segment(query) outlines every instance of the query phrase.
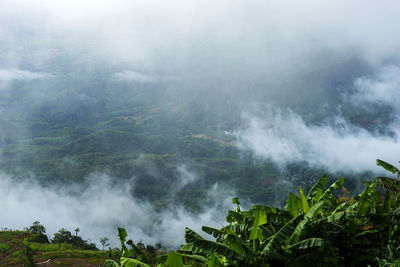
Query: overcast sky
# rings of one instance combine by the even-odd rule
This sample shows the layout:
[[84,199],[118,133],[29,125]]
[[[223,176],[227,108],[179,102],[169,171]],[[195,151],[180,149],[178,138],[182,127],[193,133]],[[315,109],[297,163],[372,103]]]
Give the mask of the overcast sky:
[[[41,62],[51,59],[59,52],[56,48],[66,50],[70,57],[78,47],[112,63],[128,62],[133,65],[148,70],[170,72],[196,76],[219,74],[225,74],[227,79],[240,73],[245,77],[264,77],[285,71],[300,72],[305,68],[313,68],[318,55],[328,53],[325,64],[334,59],[331,55],[345,57],[358,55],[370,63],[379,66],[395,56],[400,42],[400,36],[395,34],[400,25],[397,12],[400,4],[396,1],[333,1],[329,2],[313,1],[217,1],[153,1],[61,1],[40,0],[36,1],[3,0],[0,4],[0,30],[3,67],[17,67],[23,65],[28,53],[30,60]],[[20,53],[20,47],[24,47],[29,50]]]

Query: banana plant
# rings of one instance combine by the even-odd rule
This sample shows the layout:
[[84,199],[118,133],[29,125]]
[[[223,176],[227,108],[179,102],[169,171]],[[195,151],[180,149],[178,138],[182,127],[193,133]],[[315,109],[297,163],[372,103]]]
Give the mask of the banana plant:
[[[120,259],[121,266],[116,262],[112,260],[106,260],[105,265],[108,267],[151,267],[150,264],[145,263],[137,259],[132,258],[132,254],[126,246],[125,243],[130,240],[126,241],[127,233],[125,228],[118,228],[118,236],[121,242],[122,253]],[[197,266],[206,266],[203,264],[206,263],[207,259],[197,256],[193,256],[191,255],[183,257],[180,253],[174,251],[170,251],[169,254],[160,256],[159,259],[160,263],[157,267],[175,267],[196,266],[195,262],[203,263]],[[145,258],[142,252],[131,242],[130,243],[131,248],[139,259]],[[184,265],[184,262],[189,263]]]
[[[118,228],[118,235],[121,243],[122,253],[120,259],[120,263],[121,263],[120,267],[150,267],[150,265],[133,258],[131,253],[125,244],[127,235],[125,228]],[[115,267],[120,266],[115,261],[111,260],[107,260],[105,263],[107,267]],[[138,254],[140,254],[139,249],[135,250]]]
[[[186,244],[182,245],[180,249],[158,257],[159,266],[171,267],[192,266],[303,266],[315,265],[316,258],[321,266],[358,266],[375,265],[391,262],[400,262],[400,226],[400,181],[387,177],[379,177],[372,181],[366,182],[364,191],[353,198],[339,198],[337,191],[342,188],[345,182],[344,178],[339,179],[326,188],[328,177],[323,175],[310,190],[306,195],[301,187],[297,195],[290,192],[285,208],[279,208],[261,205],[256,205],[247,210],[242,210],[238,197],[232,200],[237,209],[229,211],[226,219],[228,224],[220,229],[203,226],[202,231],[212,236],[215,240],[208,240],[189,228],[185,228],[185,236]],[[119,232],[122,249],[121,266],[150,266],[138,260],[145,258],[132,259],[129,250],[125,247],[126,231],[120,227]],[[377,164],[395,175],[400,176],[400,171],[396,167],[378,159]],[[108,266],[119,266],[115,263],[110,261]]]

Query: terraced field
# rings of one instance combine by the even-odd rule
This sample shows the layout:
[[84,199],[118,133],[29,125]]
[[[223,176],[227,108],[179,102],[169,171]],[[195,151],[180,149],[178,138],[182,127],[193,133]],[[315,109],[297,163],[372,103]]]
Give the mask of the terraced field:
[[28,241],[32,237],[32,233],[24,231],[0,231],[0,266],[28,266],[29,262],[27,252],[27,247],[31,248],[31,255],[34,262],[39,266],[44,266],[48,267],[57,266],[83,266],[87,267],[102,266],[105,260],[113,257],[110,257],[110,253],[106,251],[82,250],[69,244],[42,244]]

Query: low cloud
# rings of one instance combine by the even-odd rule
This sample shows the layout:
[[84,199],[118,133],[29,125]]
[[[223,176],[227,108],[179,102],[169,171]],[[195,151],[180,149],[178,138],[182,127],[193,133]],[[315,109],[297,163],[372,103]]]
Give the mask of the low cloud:
[[380,169],[374,165],[376,158],[380,158],[390,162],[397,162],[399,158],[400,141],[398,137],[400,133],[398,129],[394,137],[378,136],[374,136],[365,129],[357,128],[347,124],[318,126],[307,125],[300,116],[294,113],[284,114],[279,110],[274,116],[268,116],[268,120],[264,118],[254,117],[250,115],[245,115],[248,122],[247,127],[243,130],[237,131],[236,135],[239,141],[239,147],[243,149],[249,149],[255,152],[255,154],[261,157],[270,159],[282,166],[291,163],[302,162],[306,162],[310,167],[326,169],[332,172],[345,171],[350,171],[359,172],[368,170],[375,171]]
[[303,120],[301,116],[289,110],[284,111],[278,108],[266,108],[261,116],[247,113],[243,115],[246,125],[243,129],[236,131],[239,147],[246,150],[251,150],[260,157],[270,159],[282,166],[297,162],[305,162],[311,167],[325,169],[332,172],[343,171],[355,172],[370,171],[377,171],[382,169],[375,165],[375,160],[379,158],[392,163],[398,162],[400,147],[400,129],[398,125],[400,98],[400,69],[395,66],[388,66],[381,69],[371,77],[363,77],[355,79],[353,94],[344,96],[344,101],[356,108],[364,108],[367,103],[378,103],[390,106],[395,114],[395,120],[387,126],[392,134],[390,136],[373,133],[363,128],[353,125],[338,114],[323,124],[316,125],[308,124]]
[[159,75],[153,74],[151,75],[138,72],[125,70],[125,71],[114,73],[114,78],[119,81],[135,82],[142,83],[149,83],[167,81],[171,81],[178,80],[178,78],[171,76]]
[[199,178],[197,174],[189,170],[187,166],[183,164],[182,164],[178,166],[177,165],[178,178],[179,178],[176,184],[177,189],[181,189],[187,185],[194,182],[198,180]]
[[362,77],[355,80],[354,86],[356,93],[351,96],[350,100],[354,103],[361,105],[365,103],[383,103],[388,105],[392,107],[397,112],[396,116],[400,110],[400,68],[394,65],[390,65],[382,68],[379,72],[372,77]]
[[12,81],[17,80],[28,81],[32,80],[50,78],[54,77],[54,75],[48,73],[38,72],[34,72],[27,70],[23,70],[12,68],[8,69],[0,69],[0,81]]
[[[147,202],[136,199],[131,193],[135,183],[113,184],[112,179],[104,174],[94,174],[87,178],[86,182],[87,186],[84,190],[76,185],[72,185],[66,188],[43,188],[33,180],[20,182],[16,182],[9,176],[2,174],[0,178],[0,203],[3,215],[2,226],[12,229],[21,229],[31,225],[33,221],[38,220],[46,227],[49,238],[62,227],[72,232],[77,226],[81,229],[80,234],[86,239],[99,244],[100,238],[106,236],[110,238],[112,246],[118,247],[117,232],[117,227],[126,227],[129,237],[136,242],[142,240],[147,244],[152,244],[160,242],[170,248],[176,248],[184,242],[184,227],[189,227],[197,231],[201,231],[201,225],[208,225],[218,227],[222,226],[225,218],[220,214],[225,214],[231,203],[225,195],[223,201],[210,199],[216,203],[204,212],[197,215],[190,214],[182,207],[177,207],[158,212]],[[218,185],[209,191],[217,192]],[[223,205],[224,213],[220,210]]]

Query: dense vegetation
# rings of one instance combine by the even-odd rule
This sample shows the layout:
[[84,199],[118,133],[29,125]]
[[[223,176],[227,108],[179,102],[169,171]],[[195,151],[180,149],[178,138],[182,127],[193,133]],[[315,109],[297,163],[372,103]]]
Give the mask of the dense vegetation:
[[[0,108],[4,113],[0,119],[0,135],[1,151],[0,170],[21,180],[35,177],[44,186],[75,183],[83,183],[88,175],[98,172],[105,173],[116,180],[125,182],[135,176],[134,195],[139,198],[150,202],[161,209],[166,207],[166,201],[160,200],[159,196],[168,194],[179,181],[178,165],[183,165],[200,177],[196,181],[186,184],[179,194],[170,197],[172,204],[183,204],[188,210],[198,212],[207,190],[216,183],[235,190],[240,197],[259,203],[272,203],[283,193],[287,193],[293,188],[284,188],[285,192],[280,192],[280,181],[287,180],[308,189],[322,174],[322,170],[312,169],[301,163],[291,165],[284,171],[268,160],[259,161],[250,153],[243,152],[233,145],[235,138],[231,133],[242,126],[241,114],[249,96],[225,91],[192,90],[184,84],[169,82],[147,84],[116,82],[111,75],[119,70],[112,67],[98,67],[94,70],[73,67],[73,77],[61,75],[51,80],[12,83],[0,100]],[[385,126],[393,117],[390,108],[380,105],[361,109],[342,102],[340,91],[351,88],[354,76],[349,74],[352,68],[340,66],[340,81],[328,82],[329,70],[324,70],[316,76],[326,79],[326,91],[330,95],[315,95],[309,87],[295,98],[287,96],[276,102],[278,106],[289,107],[303,117],[309,123],[318,125],[334,113],[339,103],[345,119],[372,132],[385,132]],[[286,89],[291,83],[300,88],[299,81],[289,79],[289,84],[281,87]],[[275,101],[270,97],[257,95],[256,100]],[[304,103],[288,103],[301,97]],[[53,64],[51,70],[61,68],[58,64]]]
[[[169,193],[179,180],[178,165],[185,165],[191,171],[199,175],[199,179],[185,186],[183,193],[171,198],[171,202],[182,203],[190,210],[199,211],[199,203],[210,187],[217,182],[238,189],[240,196],[250,196],[257,201],[273,201],[274,183],[283,174],[270,162],[254,164],[251,155],[241,154],[239,150],[232,145],[233,136],[224,134],[223,130],[232,130],[238,124],[227,118],[223,124],[216,121],[211,114],[204,111],[194,98],[183,105],[181,99],[173,100],[176,94],[161,100],[156,99],[162,88],[129,88],[113,83],[107,88],[103,85],[85,92],[78,90],[60,89],[59,93],[37,106],[28,106],[29,112],[25,110],[6,115],[0,119],[0,124],[5,130],[0,133],[0,142],[2,143],[0,169],[22,180],[29,178],[33,173],[42,186],[76,183],[84,183],[85,178],[92,173],[100,172],[105,173],[119,181],[127,181],[136,176],[134,193],[138,198],[148,200],[158,207],[167,204],[158,197]],[[19,103],[30,99],[29,92],[22,83],[5,102]],[[84,93],[89,94],[93,98],[91,102],[82,101],[78,96]],[[270,190],[272,194],[261,194],[257,188],[261,187],[265,190]],[[244,178],[252,182],[243,183]]]
[[[104,237],[100,239],[102,250],[99,250],[94,243],[90,243],[78,235],[80,228],[74,228],[74,234],[63,228],[56,232],[50,240],[47,236],[45,227],[36,220],[31,226],[26,228],[22,231],[18,230],[2,229],[0,232],[0,266],[26,266],[30,267],[39,266],[79,266],[92,267],[103,266],[106,259],[113,259],[118,261],[121,256],[121,250],[117,248],[112,248],[108,242],[110,238]],[[161,255],[165,253],[165,248],[159,243],[145,246],[142,240],[135,244],[130,239],[127,243],[136,248],[137,255],[140,255],[140,259],[150,263],[156,263],[157,256]]]
[[[60,243],[56,240],[49,242],[45,236],[45,240],[41,238],[39,234],[29,231],[14,231],[9,230],[5,231],[0,231],[0,266],[27,266],[31,267],[36,266],[88,266],[86,267],[93,266],[93,267],[102,265],[107,258],[113,258],[117,259],[119,256],[119,251],[114,250],[104,251],[100,251],[91,247],[89,250],[86,246],[82,247],[78,245],[66,242]],[[39,265],[39,263],[43,263],[43,265]]]
[[[374,180],[366,182],[364,191],[353,198],[343,186],[345,179],[341,178],[326,188],[327,176],[322,176],[306,195],[300,187],[299,195],[290,193],[285,208],[256,205],[247,210],[242,210],[238,199],[234,198],[232,202],[238,206],[235,211],[229,211],[226,219],[229,224],[220,229],[203,226],[202,230],[213,237],[215,241],[206,239],[187,227],[185,233],[186,243],[176,252],[172,251],[167,255],[158,256],[160,266],[283,266],[398,266],[400,262],[399,216],[400,208],[400,181],[387,177],[379,177]],[[145,260],[134,245],[130,251],[125,244],[127,234],[124,228],[119,228],[119,235],[122,247],[121,266],[150,266],[140,260]],[[400,169],[378,159],[377,164],[400,177]],[[106,266],[119,266],[116,262],[109,260]],[[342,193],[337,192],[342,188]]]
[[[380,156],[393,155],[399,143],[400,58],[395,52],[399,39],[388,34],[397,23],[396,17],[379,18],[373,11],[386,10],[388,6],[334,4],[335,8],[327,11],[323,4],[298,4],[299,8],[284,4],[260,4],[209,5],[195,1],[178,8],[167,2],[162,9],[158,3],[149,4],[108,1],[112,4],[54,4],[46,0],[31,5],[10,0],[0,0],[0,187],[3,223],[12,228],[17,220],[37,220],[73,225],[77,222],[100,242],[97,246],[79,235],[79,229],[62,228],[52,236],[47,236],[44,226],[37,222],[23,231],[0,231],[0,263],[33,265],[50,259],[56,264],[93,265],[97,264],[122,265],[278,266],[315,265],[315,258],[324,266],[400,265],[400,244],[397,240],[400,210],[399,181],[384,177],[374,178],[373,168],[364,168],[365,161],[377,150]],[[228,212],[226,226],[219,229],[204,226],[202,234],[186,228],[186,244],[167,254],[161,245],[150,246],[128,240],[124,228],[118,229],[122,249],[112,250],[106,233],[111,229],[126,225],[136,239],[157,240],[176,249],[175,230],[182,222],[221,221],[221,212],[232,194],[236,209]],[[379,165],[398,175],[400,171],[388,163],[378,161]],[[340,163],[353,156],[354,165]],[[261,204],[248,208],[247,203]]]
[[[37,221],[23,231],[4,230],[0,232],[0,261],[7,265],[24,264],[29,267],[44,262],[51,265],[94,266],[105,265],[109,267],[162,266],[174,267],[187,266],[398,266],[400,262],[400,221],[399,217],[400,207],[400,180],[388,177],[380,177],[365,182],[365,189],[354,197],[344,186],[345,178],[338,179],[326,188],[329,178],[324,174],[312,187],[306,195],[301,187],[298,194],[290,193],[284,208],[261,205],[255,205],[247,210],[243,209],[238,198],[232,199],[237,209],[229,211],[226,217],[227,225],[219,229],[203,226],[202,230],[213,238],[206,238],[189,228],[185,229],[185,243],[179,249],[165,254],[165,248],[158,244],[145,246],[142,242],[134,243],[127,239],[127,233],[123,227],[118,229],[122,249],[104,249],[109,246],[107,237],[100,240],[104,250],[98,250],[95,245],[84,240],[79,235],[79,228],[74,229],[74,234],[62,227],[49,241],[45,227]],[[394,166],[378,159],[376,163],[400,178],[400,170]]]

